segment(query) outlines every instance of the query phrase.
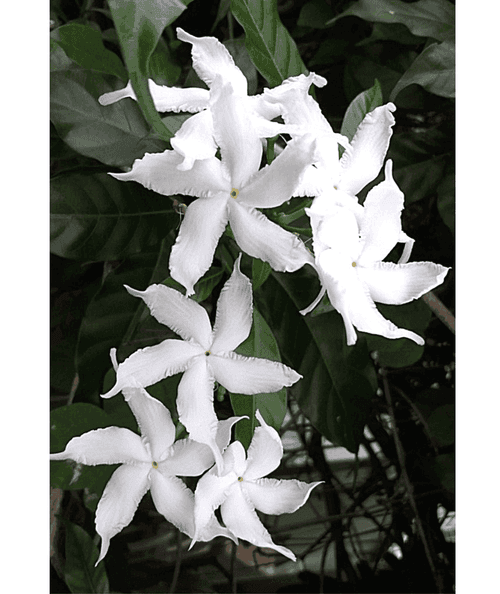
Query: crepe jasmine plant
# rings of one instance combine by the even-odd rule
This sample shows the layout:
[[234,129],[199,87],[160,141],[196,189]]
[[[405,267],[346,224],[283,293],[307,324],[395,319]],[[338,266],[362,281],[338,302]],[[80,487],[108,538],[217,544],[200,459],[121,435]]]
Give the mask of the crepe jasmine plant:
[[195,521],[196,531],[191,546],[198,540],[198,536],[215,520],[214,510],[220,506],[221,515],[225,525],[236,537],[241,538],[259,547],[272,548],[292,560],[297,561],[294,553],[284,546],[276,545],[260,520],[255,510],[272,515],[294,512],[305,504],[312,490],[323,481],[308,483],[293,479],[289,480],[279,480],[271,478],[264,478],[278,467],[283,456],[283,448],[279,433],[265,422],[259,410],[255,414],[261,426],[256,428],[247,455],[242,444],[238,441],[233,442],[223,453],[224,470],[219,476],[211,469],[199,481],[195,491]]
[[252,320],[252,290],[250,280],[239,271],[241,255],[234,264],[233,273],[222,289],[217,305],[215,325],[213,330],[206,310],[199,304],[175,290],[162,285],[152,285],[145,291],[139,291],[126,287],[130,294],[143,299],[154,317],[180,335],[183,340],[168,339],[157,345],[140,349],[118,365],[116,382],[113,388],[101,397],[108,398],[131,386],[148,386],[176,373],[185,372],[178,386],[177,407],[180,421],[186,428],[191,438],[209,446],[214,453],[218,470],[222,470],[222,456],[215,440],[218,424],[213,402],[215,380],[230,392],[249,395],[275,392],[286,386],[290,386],[301,378],[299,374],[281,363],[264,359],[241,356],[233,351],[250,335]]
[[[114,472],[105,488],[96,510],[95,522],[97,531],[102,540],[100,553],[96,566],[105,556],[109,547],[110,539],[130,523],[141,500],[148,490],[159,513],[189,537],[194,537],[194,494],[178,476],[199,476],[214,464],[214,457],[210,448],[191,439],[182,439],[174,442],[176,430],[169,411],[161,402],[151,396],[141,387],[123,388],[123,393],[138,423],[142,437],[127,428],[109,427],[91,431],[70,440],[63,452],[49,455],[52,461],[71,460],[85,465],[121,464]],[[243,417],[233,417],[217,424],[215,442],[222,451],[229,444],[232,425]],[[218,535],[235,539],[230,532],[213,519],[203,532],[198,540],[209,541]],[[116,369],[116,359],[112,351],[112,359]]]
[[449,269],[441,265],[429,262],[408,262],[411,250],[406,247],[397,264],[383,261],[396,244],[405,238],[401,228],[401,215],[404,205],[404,196],[392,178],[392,161],[388,160],[385,167],[385,180],[369,192],[363,206],[359,225],[354,213],[346,207],[334,206],[333,198],[329,204],[327,216],[323,204],[329,197],[324,195],[314,200],[312,206],[306,212],[310,218],[313,232],[313,245],[318,273],[322,284],[322,290],[314,302],[300,313],[305,315],[314,309],[326,292],[332,305],[342,316],[346,329],[348,346],[355,344],[357,337],[354,329],[391,338],[407,337],[422,346],[425,341],[412,331],[399,328],[381,315],[374,302],[400,305],[418,298],[442,283]]
[[228,222],[238,245],[246,253],[269,263],[274,270],[292,272],[307,263],[314,265],[313,257],[299,238],[266,218],[257,208],[271,208],[279,206],[292,197],[304,170],[314,159],[315,144],[312,138],[306,137],[292,141],[271,164],[259,170],[262,154],[262,144],[248,117],[244,102],[235,93],[231,84],[225,84],[217,75],[212,87],[211,106],[215,137],[221,153],[221,160],[214,157],[196,161],[191,169],[184,171],[177,169],[183,158],[175,151],[168,150],[162,153],[148,154],[134,162],[131,172],[111,175],[120,181],[135,181],[163,195],[182,194],[199,198],[188,205],[170,256],[169,265],[172,278],[184,286],[188,296],[194,294],[194,285],[210,267],[217,244]]

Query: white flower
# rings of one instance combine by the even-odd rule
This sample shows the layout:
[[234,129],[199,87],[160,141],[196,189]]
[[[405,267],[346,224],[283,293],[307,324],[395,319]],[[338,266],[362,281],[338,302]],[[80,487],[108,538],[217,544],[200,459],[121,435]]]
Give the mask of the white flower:
[[103,398],[111,397],[125,388],[136,386],[146,387],[176,373],[185,372],[178,386],[177,407],[180,421],[186,428],[192,439],[208,445],[213,451],[218,468],[222,468],[221,454],[216,442],[217,419],[213,404],[214,381],[218,382],[230,392],[249,395],[273,392],[295,383],[301,376],[283,364],[265,359],[244,357],[233,352],[249,335],[252,323],[252,292],[250,280],[238,270],[241,256],[234,264],[233,273],[223,288],[217,304],[215,326],[213,332],[207,312],[202,306],[175,290],[162,285],[153,285],[143,292],[126,287],[130,294],[142,298],[155,318],[181,336],[183,340],[168,339],[157,345],[138,350],[118,366],[116,384]]
[[[194,495],[178,476],[198,476],[214,464],[214,456],[208,447],[190,439],[179,440],[174,443],[175,429],[169,410],[159,401],[153,398],[142,387],[124,389],[124,395],[135,416],[143,438],[126,428],[110,427],[91,431],[70,440],[63,452],[49,455],[51,460],[72,460],[86,465],[121,464],[115,471],[106,486],[96,510],[96,530],[102,539],[100,555],[96,564],[104,558],[109,547],[110,539],[130,523],[143,496],[150,489],[155,508],[170,522],[190,537],[194,537]],[[219,423],[216,441],[222,451],[230,442],[231,426],[242,417],[234,417]],[[217,536],[233,537],[227,529],[212,521],[199,540],[208,541]]]
[[[192,53],[193,67],[201,80],[211,89],[216,78],[220,77],[223,83],[231,85],[236,96],[242,99],[253,129],[259,138],[268,138],[287,131],[285,125],[269,121],[279,115],[278,109],[264,100],[263,95],[247,96],[247,80],[224,45],[213,37],[196,37],[177,27],[177,35],[180,40],[192,44]],[[180,88],[157,85],[151,78],[148,82],[150,92],[156,108],[160,112],[176,112],[185,111],[197,114],[184,122],[171,141],[172,147],[185,158],[176,166],[182,170],[190,169],[196,160],[215,156],[217,147],[214,140],[212,115],[209,108],[210,90],[195,87],[187,88]],[[108,105],[125,98],[137,99],[130,81],[125,88],[102,95],[99,99],[100,105]]]
[[[404,204],[404,196],[392,178],[392,161],[388,159],[385,169],[385,180],[370,191],[358,217],[348,208],[333,205],[333,199],[324,209],[324,200],[328,201],[328,196],[321,196],[314,200],[312,207],[306,211],[311,220],[316,267],[322,284],[322,290],[316,300],[300,313],[305,314],[315,308],[326,291],[332,305],[342,316],[346,329],[348,346],[355,344],[357,336],[354,329],[391,338],[407,337],[422,346],[425,340],[413,332],[398,328],[378,312],[374,302],[399,305],[412,301],[442,283],[448,271],[446,267],[429,262],[408,262],[413,241],[401,231],[401,214]],[[398,264],[382,261],[398,242],[407,243]]]
[[257,409],[256,416],[261,426],[256,429],[246,456],[242,443],[235,441],[224,452],[224,471],[220,477],[211,469],[199,480],[195,493],[195,519],[196,533],[191,545],[192,546],[204,529],[213,522],[215,509],[221,506],[221,515],[225,525],[236,537],[244,539],[256,546],[271,548],[295,561],[295,555],[289,549],[275,544],[257,515],[256,509],[264,513],[274,515],[294,512],[306,502],[313,488],[322,482],[307,483],[296,480],[280,480],[263,478],[278,467],[283,455],[283,448],[279,434],[266,423]]
[[200,198],[187,206],[176,242],[172,249],[169,264],[172,277],[186,288],[188,296],[194,293],[194,285],[210,267],[216,246],[228,222],[238,245],[246,253],[267,262],[277,271],[295,271],[306,263],[315,264],[312,256],[299,238],[269,220],[255,208],[272,208],[280,205],[291,198],[304,170],[313,161],[314,143],[308,137],[292,141],[272,164],[259,170],[262,153],[261,142],[248,117],[244,101],[235,94],[230,84],[223,85],[221,79],[216,77],[212,87],[211,111],[214,123],[214,132],[221,154],[221,160],[212,157],[196,161],[190,170],[181,171],[177,168],[183,158],[174,151],[147,155],[135,161],[130,173],[110,174],[121,181],[135,181],[163,195],[183,194]]

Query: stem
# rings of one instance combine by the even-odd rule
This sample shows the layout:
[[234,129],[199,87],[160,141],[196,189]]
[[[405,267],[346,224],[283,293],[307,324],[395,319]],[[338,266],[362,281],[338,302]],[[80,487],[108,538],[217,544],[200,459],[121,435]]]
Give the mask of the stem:
[[181,565],[182,561],[182,534],[179,529],[177,532],[177,544],[176,559],[173,577],[170,587],[169,592],[171,594],[175,593],[178,579],[180,572]]
[[441,301],[438,297],[436,297],[432,291],[431,291],[422,296],[423,301],[426,303],[433,312],[449,329],[455,335],[455,318],[452,314]]

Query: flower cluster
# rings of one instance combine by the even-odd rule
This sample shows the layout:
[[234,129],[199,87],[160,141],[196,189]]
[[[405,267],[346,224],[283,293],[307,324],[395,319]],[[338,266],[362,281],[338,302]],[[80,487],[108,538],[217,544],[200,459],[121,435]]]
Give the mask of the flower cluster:
[[[252,324],[252,282],[240,271],[241,253],[219,297],[213,329],[207,311],[191,298],[196,283],[211,266],[217,244],[228,223],[240,251],[267,262],[275,271],[294,272],[307,263],[316,270],[323,287],[317,299],[301,313],[308,314],[326,294],[345,322],[348,346],[357,342],[355,329],[392,338],[407,337],[422,345],[423,339],[410,331],[396,327],[379,313],[374,303],[402,304],[417,298],[443,282],[447,268],[430,262],[408,262],[414,241],[402,231],[401,216],[405,198],[392,177],[392,161],[385,162],[385,180],[370,190],[363,204],[358,201],[358,193],[378,175],[383,166],[394,123],[392,103],[377,108],[365,117],[351,142],[331,128],[309,91],[311,85],[324,86],[327,80],[313,73],[288,79],[279,86],[252,97],[247,95],[247,81],[223,45],[211,37],[197,38],[177,28],[178,38],[192,45],[193,68],[209,88],[172,88],[148,83],[157,111],[193,112],[171,141],[172,149],[136,160],[130,172],[110,175],[121,181],[134,181],[165,196],[182,194],[196,198],[188,205],[169,262],[171,276],[185,288],[186,294],[157,283],[141,291],[125,286],[130,295],[142,299],[156,320],[180,336],[137,351],[118,365],[115,348],[110,352],[117,379],[103,399],[122,393],[136,418],[142,437],[125,428],[111,427],[89,432],[71,439],[63,453],[50,455],[52,460],[72,460],[85,464],[121,464],[108,483],[96,511],[96,529],[102,540],[99,562],[108,550],[110,539],[130,522],[142,497],[149,489],[158,512],[196,542],[224,536],[272,548],[295,561],[292,551],[274,543],[254,510],[269,514],[292,513],[302,506],[318,483],[263,478],[279,466],[284,451],[278,434],[256,410],[257,427],[247,453],[239,441],[231,441],[231,429],[243,416],[219,421],[213,405],[215,381],[232,393],[250,395],[275,392],[298,381],[302,376],[282,363],[239,355],[235,351],[249,336]],[[308,196],[314,199],[306,211],[311,221],[314,256],[296,235],[285,230],[257,210],[278,207],[295,196]],[[149,395],[145,388],[181,372],[176,402],[178,417],[190,437],[175,441],[175,428],[167,407]],[[282,133],[291,138],[270,165],[260,167],[266,139]],[[105,94],[98,100],[104,105],[135,96],[130,82],[125,89]],[[405,245],[398,264],[383,261],[398,242]],[[178,477],[201,476],[194,493]],[[223,527],[213,512],[220,506]]]

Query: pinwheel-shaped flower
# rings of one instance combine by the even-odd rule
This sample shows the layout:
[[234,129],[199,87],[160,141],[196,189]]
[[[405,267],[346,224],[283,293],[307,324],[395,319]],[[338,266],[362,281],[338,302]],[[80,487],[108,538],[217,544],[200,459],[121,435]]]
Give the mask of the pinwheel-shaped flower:
[[[192,44],[192,53],[193,67],[201,80],[211,89],[216,76],[221,78],[224,84],[231,84],[235,94],[242,98],[253,128],[260,138],[267,138],[286,131],[286,127],[282,124],[270,121],[279,115],[277,107],[266,101],[263,95],[247,96],[247,80],[224,45],[213,37],[196,37],[177,27],[177,35],[180,40]],[[150,78],[149,89],[156,108],[160,112],[174,112],[185,111],[197,114],[184,122],[171,141],[172,147],[185,158],[177,167],[184,170],[192,167],[195,160],[208,158],[215,155],[217,148],[213,138],[213,126],[212,115],[209,108],[209,90],[195,87],[189,88],[180,88],[158,85]],[[137,99],[130,81],[125,88],[102,95],[98,101],[103,105],[108,105],[125,98]]]
[[[169,411],[161,402],[153,398],[142,387],[124,389],[124,394],[139,425],[143,438],[126,428],[110,427],[91,431],[70,440],[62,453],[51,454],[50,460],[72,460],[86,465],[121,464],[115,471],[106,486],[96,510],[96,530],[102,539],[100,555],[96,565],[104,558],[109,547],[110,539],[130,523],[143,496],[149,489],[156,508],[165,518],[190,537],[194,537],[194,495],[178,476],[198,476],[214,464],[214,456],[207,446],[189,439],[175,441],[175,428]],[[230,441],[231,426],[242,417],[234,417],[219,423],[216,440],[219,448],[224,449]],[[218,535],[233,538],[227,529],[212,520],[199,539],[207,542]]]
[[215,509],[221,506],[221,515],[225,525],[234,535],[260,547],[271,548],[295,561],[295,554],[285,547],[274,544],[270,535],[261,522],[255,510],[272,515],[295,512],[306,502],[312,490],[321,482],[307,483],[297,480],[278,480],[270,478],[263,478],[276,469],[279,465],[283,455],[283,447],[279,436],[275,429],[266,424],[258,409],[255,414],[261,426],[256,428],[246,457],[244,448],[239,441],[233,442],[223,454],[224,471],[219,477],[212,469],[199,480],[195,493],[195,520],[196,532],[191,547],[198,538],[198,533],[202,534],[204,529],[213,522]]
[[417,262],[407,263],[411,249],[405,248],[398,264],[382,261],[398,242],[404,242],[406,237],[401,228],[401,214],[404,204],[404,196],[392,178],[392,161],[388,159],[385,169],[385,179],[368,193],[363,207],[359,225],[353,212],[348,208],[330,205],[326,216],[322,203],[318,209],[317,201],[324,200],[324,195],[315,200],[311,208],[305,210],[310,217],[313,234],[313,243],[318,273],[323,286],[318,298],[301,313],[305,314],[314,309],[326,291],[332,305],[342,316],[346,329],[348,345],[354,345],[357,337],[354,329],[391,338],[407,337],[423,346],[424,340],[412,331],[398,328],[391,322],[383,317],[377,309],[374,302],[400,305],[414,300],[443,282],[449,268],[429,262]]
[[221,86],[221,79],[216,77],[212,87],[213,99],[211,106],[215,136],[221,152],[221,160],[214,157],[196,161],[192,169],[185,171],[177,170],[182,158],[176,151],[153,154],[146,154],[144,158],[135,161],[130,173],[110,174],[121,181],[136,181],[148,188],[165,195],[181,194],[200,197],[188,206],[175,244],[172,249],[169,264],[172,277],[186,288],[188,296],[194,293],[194,284],[210,267],[217,244],[228,222],[240,249],[253,257],[266,261],[277,271],[295,271],[307,263],[314,265],[314,260],[300,239],[267,219],[257,208],[272,208],[280,205],[291,198],[305,168],[313,161],[314,143],[306,138],[291,142],[272,164],[259,170],[262,153],[262,144],[249,119],[242,99],[234,94],[231,84]]
[[153,285],[143,292],[127,288],[130,294],[142,298],[155,318],[181,336],[183,340],[167,339],[158,345],[144,348],[134,353],[118,366],[116,385],[102,397],[107,398],[130,386],[148,386],[176,373],[185,372],[178,386],[177,407],[180,421],[186,428],[192,439],[208,445],[213,451],[219,470],[223,469],[220,449],[216,443],[217,419],[213,404],[214,381],[218,382],[230,392],[248,395],[275,392],[286,386],[294,384],[301,376],[283,364],[265,359],[244,357],[233,352],[250,334],[252,322],[252,293],[250,280],[239,270],[240,255],[234,266],[233,273],[223,288],[217,304],[215,326],[213,332],[207,312],[202,306],[175,290],[162,285]]

